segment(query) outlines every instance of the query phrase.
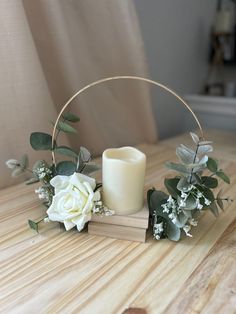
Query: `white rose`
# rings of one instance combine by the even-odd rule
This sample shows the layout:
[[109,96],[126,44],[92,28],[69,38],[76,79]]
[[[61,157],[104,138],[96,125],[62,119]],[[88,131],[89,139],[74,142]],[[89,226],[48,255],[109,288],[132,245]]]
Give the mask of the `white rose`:
[[94,192],[96,185],[96,181],[92,178],[79,173],[75,173],[70,176],[56,176],[50,181],[51,185],[55,188],[55,194],[53,198],[51,206],[48,208],[47,212],[49,220],[54,221],[63,222],[67,231],[75,226],[77,226],[78,231],[82,230],[86,222],[90,220],[92,211],[95,206],[94,202],[100,200],[100,194],[98,191]]

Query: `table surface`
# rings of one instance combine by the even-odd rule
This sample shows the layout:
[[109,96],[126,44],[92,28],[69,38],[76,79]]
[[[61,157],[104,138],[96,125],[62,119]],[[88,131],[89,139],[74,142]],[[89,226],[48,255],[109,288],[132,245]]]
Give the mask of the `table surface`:
[[[149,313],[236,313],[236,270],[235,266],[236,256],[236,203],[231,203],[217,220],[209,211],[201,215],[199,226],[193,232],[193,238],[185,238],[177,243],[166,240],[156,241],[150,236],[144,244],[88,235],[84,230],[81,234],[73,230],[66,232],[56,223],[43,224],[38,234],[28,228],[27,219],[40,219],[45,211],[34,193],[35,186],[26,186],[21,184],[0,191],[0,313],[78,313],[101,314],[122,313],[126,308],[135,307],[144,309]],[[187,144],[191,141],[187,134],[161,142],[157,145],[141,145],[140,147],[147,155],[146,189],[152,187],[163,188],[163,177],[168,173],[164,166],[165,160],[175,160],[175,147],[182,142]],[[236,194],[236,134],[209,130],[207,138],[215,141],[215,156],[222,160],[222,167],[231,177],[231,185],[224,184],[224,193],[233,198]]]

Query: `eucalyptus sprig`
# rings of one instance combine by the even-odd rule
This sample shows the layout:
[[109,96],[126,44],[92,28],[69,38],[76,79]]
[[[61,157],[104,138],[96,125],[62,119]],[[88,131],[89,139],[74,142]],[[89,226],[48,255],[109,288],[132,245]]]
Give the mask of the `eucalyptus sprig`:
[[[100,167],[91,162],[92,158],[91,154],[85,147],[81,146],[78,152],[69,147],[58,144],[58,139],[61,132],[72,134],[77,132],[75,128],[71,124],[79,122],[80,118],[76,115],[69,112],[65,112],[57,125],[57,130],[54,142],[52,144],[52,135],[42,132],[33,132],[30,136],[30,143],[32,148],[37,151],[49,151],[50,153],[53,151],[57,154],[67,157],[67,160],[60,161],[56,165],[53,163],[49,164],[44,160],[37,160],[32,169],[29,169],[29,161],[28,157],[25,153],[20,160],[11,159],[6,162],[7,167],[11,169],[14,177],[19,176],[26,172],[30,172],[32,176],[29,180],[26,181],[26,184],[32,184],[40,181],[41,186],[35,190],[39,197],[47,209],[51,205],[54,194],[54,188],[50,183],[51,179],[57,175],[69,176],[76,172],[88,175],[100,169]],[[45,218],[38,221],[28,220],[29,227],[38,232],[38,226],[40,222],[45,221]],[[98,183],[97,188],[100,187]]]
[[[166,178],[164,182],[168,194],[164,192],[153,189],[149,190],[147,196],[149,209],[150,211],[154,237],[158,240],[164,238],[168,238],[174,241],[178,241],[181,236],[181,232],[184,231],[186,235],[191,237],[190,231],[193,226],[197,226],[197,219],[202,210],[210,210],[215,216],[219,216],[219,208],[224,210],[224,201],[233,201],[227,197],[221,197],[221,190],[215,198],[212,190],[218,187],[218,179],[222,179],[225,183],[230,184],[230,179],[218,165],[218,161],[206,155],[213,151],[212,142],[200,140],[196,133],[190,133],[193,141],[196,147],[194,150],[182,144],[176,149],[176,154],[180,162],[179,163],[167,162],[166,166],[179,174],[174,178]],[[202,174],[207,170],[207,175]]]

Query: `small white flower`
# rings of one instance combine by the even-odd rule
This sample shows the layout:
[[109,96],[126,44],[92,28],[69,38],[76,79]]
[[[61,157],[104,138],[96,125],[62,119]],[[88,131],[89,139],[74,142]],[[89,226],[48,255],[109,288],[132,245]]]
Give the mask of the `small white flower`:
[[203,208],[203,204],[202,206],[199,202],[197,205],[197,209],[201,210]]
[[201,198],[203,195],[199,190],[197,193],[197,198]]
[[192,219],[194,218],[190,219],[187,221],[191,224],[189,225],[196,226],[197,226],[198,222],[194,219]]
[[181,192],[181,198],[185,200],[186,200],[186,199],[188,196],[188,194],[187,194],[182,191]]
[[176,214],[172,213],[171,213],[167,216],[171,219],[175,219],[176,218]]
[[158,223],[154,224],[155,232],[158,233],[162,233],[164,230],[163,226],[163,222],[162,222],[158,224],[156,224]]
[[15,159],[10,159],[6,161],[6,166],[11,169],[16,169],[14,168],[19,167],[19,161]]
[[186,206],[186,202],[185,201],[181,199],[180,202],[179,206],[181,207],[185,207]]
[[105,216],[111,216],[115,214],[115,211],[113,210],[111,210],[105,207]]
[[170,209],[169,211],[169,207],[167,203],[163,204],[160,206],[163,208],[163,212],[169,213]]
[[40,180],[44,178],[46,175],[46,173],[44,172],[40,172],[42,173],[38,173],[38,176]]
[[207,205],[207,206],[211,204],[211,201],[209,199],[205,198],[204,201],[205,205]]
[[185,192],[188,192],[192,190],[193,188],[194,190],[194,186],[193,185],[189,185],[185,190]]
[[187,225],[186,224],[183,228],[183,229],[185,232],[187,236],[192,237],[192,235],[188,232],[191,230],[191,226]]
[[45,223],[49,223],[50,221],[48,217],[45,217],[44,220]]

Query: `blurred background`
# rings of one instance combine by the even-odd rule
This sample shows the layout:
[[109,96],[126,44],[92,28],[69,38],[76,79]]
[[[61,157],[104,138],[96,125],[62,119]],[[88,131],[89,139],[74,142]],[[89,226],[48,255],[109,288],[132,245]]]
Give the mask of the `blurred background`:
[[[151,78],[172,88],[188,102],[199,118],[204,127],[236,131],[236,3],[231,0],[164,0],[102,0],[98,1],[88,0],[1,0],[0,5],[1,36],[0,47],[0,81],[1,104],[0,108],[1,130],[0,136],[1,150],[0,162],[1,166],[0,188],[17,182],[10,177],[5,165],[6,159],[17,158],[27,152],[32,162],[40,158],[50,159],[50,152],[34,152],[29,144],[30,133],[34,131],[52,132],[52,125],[65,102],[79,89],[96,80],[106,77],[120,75],[134,75]],[[141,82],[121,81],[113,81],[93,88],[74,101],[70,111],[77,113],[81,119],[78,125],[78,135],[62,137],[61,141],[77,150],[81,144],[87,147],[95,156],[100,155],[105,148],[126,145],[136,145],[143,142],[155,143],[163,139],[197,128],[196,124],[189,113],[178,101],[164,91]]]

